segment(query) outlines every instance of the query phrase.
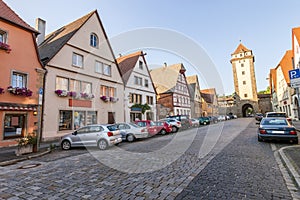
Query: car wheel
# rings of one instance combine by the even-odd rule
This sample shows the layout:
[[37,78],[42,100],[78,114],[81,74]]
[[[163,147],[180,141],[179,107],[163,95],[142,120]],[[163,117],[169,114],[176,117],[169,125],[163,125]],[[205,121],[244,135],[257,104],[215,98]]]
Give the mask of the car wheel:
[[64,140],[63,142],[62,140],[61,147],[63,150],[67,150],[71,149],[71,144],[68,140]]
[[262,138],[258,136],[258,142],[263,142],[263,139]]
[[135,139],[134,135],[130,134],[128,136],[127,134],[126,140],[129,142],[133,142]]
[[165,135],[166,134],[166,130],[164,129],[163,128],[160,132],[160,134]]
[[176,133],[178,130],[179,129],[175,126],[173,126],[172,129],[172,133]]
[[108,144],[104,139],[100,139],[102,140],[99,140],[98,144],[98,148],[101,150],[103,150],[107,149],[108,145]]

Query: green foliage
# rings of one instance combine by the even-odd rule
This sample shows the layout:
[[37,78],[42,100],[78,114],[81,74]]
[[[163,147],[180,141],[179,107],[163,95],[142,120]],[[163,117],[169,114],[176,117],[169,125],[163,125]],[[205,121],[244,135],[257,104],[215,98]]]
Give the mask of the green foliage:
[[270,94],[271,93],[269,85],[266,90],[260,91],[259,90],[258,94]]

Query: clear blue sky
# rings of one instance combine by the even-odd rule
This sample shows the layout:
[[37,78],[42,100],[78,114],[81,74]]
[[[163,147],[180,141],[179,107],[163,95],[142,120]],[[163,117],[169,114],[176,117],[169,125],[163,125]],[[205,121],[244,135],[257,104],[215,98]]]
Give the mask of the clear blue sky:
[[[266,89],[268,85],[267,77],[270,69],[276,67],[287,49],[291,49],[291,28],[300,26],[300,15],[299,11],[300,5],[300,0],[289,0],[285,1],[277,0],[255,0],[249,1],[227,0],[212,0],[208,1],[200,0],[189,0],[185,1],[173,0],[154,0],[150,1],[132,0],[90,0],[86,1],[70,0],[4,0],[22,19],[32,26],[35,27],[35,19],[39,17],[47,21],[47,28],[46,33],[53,31],[71,22],[96,9],[97,9],[107,34],[110,39],[131,30],[151,27],[171,30],[179,33],[194,41],[203,48],[214,64],[223,82],[224,91],[217,89],[217,93],[223,93],[230,94],[234,91],[232,70],[230,62],[231,53],[235,50],[238,45],[240,40],[247,48],[252,49],[255,56],[255,68],[258,91]],[[180,57],[165,55],[160,56],[157,51],[152,54],[151,50],[147,52],[147,62],[151,65],[163,65],[164,62],[171,64],[180,62]],[[187,76],[195,73],[189,63],[184,61],[187,71]],[[207,84],[205,80],[200,80],[203,88],[215,86],[211,84]],[[121,52],[114,52],[116,56]],[[207,78],[200,75],[201,79]]]

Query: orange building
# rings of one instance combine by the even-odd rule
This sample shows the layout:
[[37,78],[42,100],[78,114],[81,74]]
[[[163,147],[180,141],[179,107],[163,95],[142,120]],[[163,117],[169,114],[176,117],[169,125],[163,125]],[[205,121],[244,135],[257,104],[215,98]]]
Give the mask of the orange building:
[[1,0],[0,1],[0,70],[1,68],[0,79],[0,147],[15,145],[17,144],[16,139],[26,136],[29,133],[37,132],[39,127],[39,121],[38,116],[42,116],[37,112],[38,110],[38,104],[42,102],[42,95],[38,94],[43,92],[43,82],[45,71],[39,59],[38,51],[36,43],[36,37],[39,33],[33,28],[26,23],[11,9]]

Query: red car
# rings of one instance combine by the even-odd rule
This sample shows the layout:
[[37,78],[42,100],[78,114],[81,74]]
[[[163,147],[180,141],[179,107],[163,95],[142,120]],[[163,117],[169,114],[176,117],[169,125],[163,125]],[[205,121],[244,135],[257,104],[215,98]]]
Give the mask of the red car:
[[149,120],[138,120],[134,122],[136,124],[141,127],[147,127],[149,135],[149,136],[153,136],[159,133],[160,130],[158,126],[156,126],[156,125],[153,121]]
[[165,121],[156,121],[158,122],[154,122],[159,129],[159,134],[164,135],[168,133],[171,133],[172,131],[172,125],[169,123]]

